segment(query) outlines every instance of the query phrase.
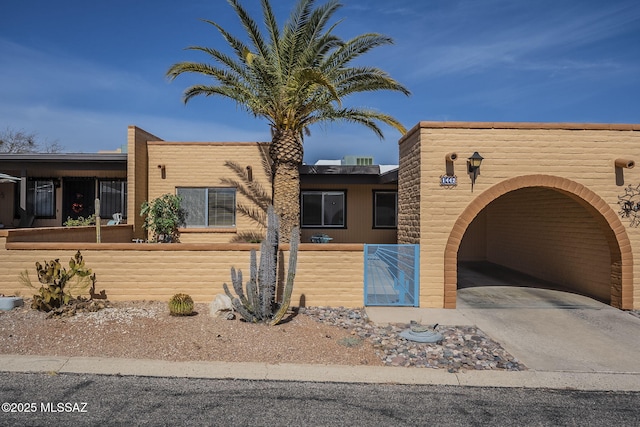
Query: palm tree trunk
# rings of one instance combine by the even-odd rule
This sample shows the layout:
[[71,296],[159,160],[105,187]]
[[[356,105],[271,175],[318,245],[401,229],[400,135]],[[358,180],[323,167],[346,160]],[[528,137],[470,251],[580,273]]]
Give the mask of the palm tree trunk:
[[303,155],[303,149],[302,142],[295,131],[287,130],[274,130],[272,142],[269,153],[272,160],[273,190],[273,204],[276,212],[280,217],[280,228],[279,237],[280,243],[289,243],[292,229],[300,224],[300,182],[299,167],[302,163]]

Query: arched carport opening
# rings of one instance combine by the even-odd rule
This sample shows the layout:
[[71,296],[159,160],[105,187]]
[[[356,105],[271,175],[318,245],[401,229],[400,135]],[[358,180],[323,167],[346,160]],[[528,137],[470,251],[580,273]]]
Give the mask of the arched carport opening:
[[445,252],[445,308],[455,308],[457,295],[457,272],[459,257],[463,260],[484,260],[552,282],[578,293],[597,298],[619,308],[630,309],[632,305],[633,272],[631,246],[625,229],[618,216],[602,198],[584,186],[568,179],[544,175],[532,175],[513,178],[496,185],[475,198],[458,218],[450,235]]

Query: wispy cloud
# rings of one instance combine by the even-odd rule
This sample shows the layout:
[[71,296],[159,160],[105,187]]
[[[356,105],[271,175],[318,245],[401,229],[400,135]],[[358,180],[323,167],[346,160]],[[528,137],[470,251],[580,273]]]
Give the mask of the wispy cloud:
[[[577,8],[573,9],[561,9],[562,2],[552,6],[541,3],[534,9],[521,8],[514,16],[507,10],[479,10],[485,3],[479,2],[476,7],[476,19],[472,22],[451,16],[446,22],[461,22],[439,32],[434,31],[417,46],[416,56],[420,64],[415,69],[414,78],[435,77],[446,74],[465,73],[474,73],[498,66],[521,67],[530,69],[549,67],[552,61],[557,62],[556,68],[568,70],[575,66],[579,69],[616,67],[611,60],[602,62],[601,58],[593,57],[592,61],[567,59],[563,57],[573,50],[622,35],[632,27],[640,25],[640,6],[635,3],[616,3],[600,9]],[[450,13],[460,13],[460,8],[455,8]],[[467,10],[466,14],[472,14],[473,10]],[[536,61],[542,65],[536,66]]]
[[100,150],[113,149],[126,144],[128,125],[135,125],[151,132],[164,140],[186,141],[268,141],[270,137],[267,126],[262,130],[231,125],[210,120],[175,118],[177,117],[149,114],[134,114],[123,112],[103,112],[77,109],[53,108],[41,105],[14,107],[0,104],[0,116],[6,121],[6,125],[14,129],[23,129],[36,133],[43,142],[57,142],[69,152],[96,152]]
[[140,75],[99,63],[90,61],[59,52],[48,52],[34,49],[0,38],[0,91],[3,95],[1,102],[10,102],[29,103],[36,100],[40,102],[46,101],[49,105],[57,105],[75,96],[87,99],[98,99],[102,96],[127,99],[132,94],[139,96],[150,96],[157,89]]

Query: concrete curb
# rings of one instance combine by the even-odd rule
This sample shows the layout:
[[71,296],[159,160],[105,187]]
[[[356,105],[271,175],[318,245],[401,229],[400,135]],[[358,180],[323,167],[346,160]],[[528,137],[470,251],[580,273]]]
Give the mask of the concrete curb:
[[553,372],[531,371],[510,372],[500,371],[465,371],[457,373],[449,373],[443,370],[416,368],[287,364],[273,365],[262,363],[194,362],[171,362],[155,360],[126,359],[122,358],[34,356],[18,355],[0,355],[0,372],[57,373],[190,378],[293,381],[425,385],[566,389],[597,391],[640,391],[640,373],[586,372]]

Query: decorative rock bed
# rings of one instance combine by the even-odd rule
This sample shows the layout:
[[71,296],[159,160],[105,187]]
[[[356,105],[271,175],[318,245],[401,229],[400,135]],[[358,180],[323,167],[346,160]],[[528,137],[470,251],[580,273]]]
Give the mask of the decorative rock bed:
[[[400,324],[392,324],[385,326],[378,326],[370,322],[364,309],[354,309],[319,307],[300,308],[300,312],[324,323],[350,329],[352,335],[372,342],[379,356],[387,366],[394,366],[447,369],[450,373],[462,370],[498,370],[519,371],[528,369],[494,341],[474,326],[437,326],[435,331],[443,337],[440,343],[423,343],[412,341],[402,337],[401,333],[416,325]],[[432,328],[426,328],[434,332]]]

